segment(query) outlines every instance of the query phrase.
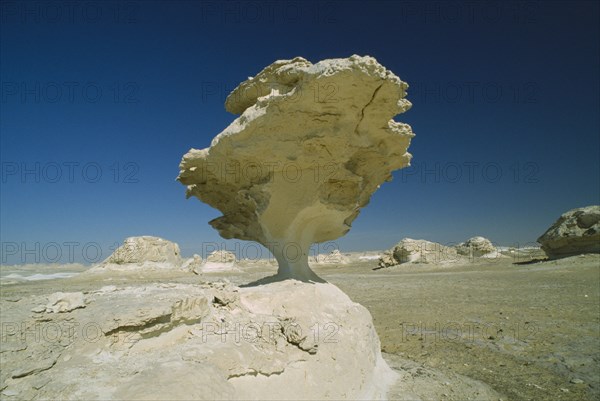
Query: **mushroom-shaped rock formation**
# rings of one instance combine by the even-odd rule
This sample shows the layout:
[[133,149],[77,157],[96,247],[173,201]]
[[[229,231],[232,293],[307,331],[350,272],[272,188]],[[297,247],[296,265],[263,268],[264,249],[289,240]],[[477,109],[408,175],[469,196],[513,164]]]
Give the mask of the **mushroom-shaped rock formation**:
[[589,206],[570,210],[561,215],[559,219],[541,236],[536,240],[541,244],[544,251],[550,259],[553,259],[587,253],[600,253],[600,205]]
[[225,109],[240,116],[215,138],[208,149],[191,149],[182,159],[178,180],[187,187],[187,198],[194,196],[221,211],[224,215],[209,222],[223,237],[257,241],[273,253],[279,264],[277,278],[321,281],[308,266],[309,247],[313,243],[334,240],[348,232],[361,207],[367,204],[373,192],[385,181],[392,180],[391,172],[409,165],[411,155],[406,151],[414,134],[409,125],[394,121],[392,117],[409,109],[412,104],[405,98],[408,85],[372,58],[355,56],[344,59],[329,59],[313,64],[303,58],[277,61],[240,85],[227,97]]

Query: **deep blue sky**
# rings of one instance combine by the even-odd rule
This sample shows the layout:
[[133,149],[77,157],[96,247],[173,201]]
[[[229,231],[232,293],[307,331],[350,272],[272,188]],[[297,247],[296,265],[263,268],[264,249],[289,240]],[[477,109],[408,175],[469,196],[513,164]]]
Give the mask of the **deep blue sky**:
[[[395,173],[395,180],[382,186],[355,222],[349,234],[336,241],[342,251],[388,248],[404,237],[423,238],[444,243],[459,242],[475,235],[484,235],[499,245],[530,244],[565,210],[600,202],[599,75],[599,8],[597,2],[332,2],[231,2],[167,1],[58,3],[2,1],[0,34],[1,109],[0,116],[2,174],[0,229],[4,263],[33,262],[37,252],[42,261],[54,261],[57,243],[65,263],[71,246],[75,260],[81,261],[85,243],[98,244],[105,258],[113,245],[132,235],[156,235],[178,242],[185,256],[202,252],[209,242],[224,242],[207,223],[220,213],[195,199],[185,200],[183,185],[175,181],[181,156],[191,147],[203,148],[236,117],[223,109],[224,99],[231,89],[275,60],[302,56],[313,62],[328,58],[369,54],[408,83],[413,108],[395,119],[411,124],[416,135],[411,146],[414,167]],[[95,244],[87,247],[87,259],[95,260]]]

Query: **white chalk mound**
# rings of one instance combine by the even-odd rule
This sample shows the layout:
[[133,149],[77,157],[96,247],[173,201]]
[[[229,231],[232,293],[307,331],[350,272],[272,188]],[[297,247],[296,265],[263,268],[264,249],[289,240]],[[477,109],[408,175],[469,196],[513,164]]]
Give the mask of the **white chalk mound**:
[[476,236],[471,238],[455,247],[458,254],[465,256],[472,257],[483,257],[495,255],[499,253],[497,249],[489,239],[480,236]]
[[277,61],[239,85],[227,98],[225,109],[240,116],[213,140],[210,147],[200,150],[192,149],[182,158],[178,180],[187,187],[187,197],[194,196],[221,211],[223,215],[209,223],[225,238],[235,238],[259,242],[273,253],[279,264],[278,277],[321,281],[308,266],[309,247],[312,243],[333,240],[348,232],[353,221],[382,183],[392,179],[391,171],[409,166],[411,156],[407,151],[413,134],[409,125],[394,121],[392,117],[409,109],[411,105],[405,98],[408,85],[372,58],[355,56],[349,58],[324,60],[314,64],[301,57]]
[[327,254],[319,254],[314,257],[314,263],[327,265],[334,264],[347,264],[351,261],[347,256],[343,254],[337,249],[336,249]]
[[180,250],[178,244],[158,237],[151,236],[127,237],[123,244],[119,247],[104,262],[93,268],[96,270],[128,270],[141,268],[150,269],[180,269],[183,262],[180,255]]
[[452,263],[459,260],[456,250],[451,247],[447,247],[438,243],[422,240],[417,240],[409,238],[404,238],[394,247],[382,255],[379,260],[379,267],[387,267],[407,263]]
[[[138,287],[107,287],[86,294],[87,308],[67,311],[70,321],[77,322],[67,342],[46,343],[54,339],[28,337],[28,354],[32,355],[26,370],[16,368],[11,358],[19,355],[7,354],[6,390],[18,394],[20,398],[52,399],[203,400],[227,399],[238,400],[268,400],[297,399],[326,400],[384,399],[397,376],[382,359],[379,341],[369,312],[331,284],[313,284],[288,280],[258,287],[238,288],[227,283],[185,284],[157,284]],[[48,324],[65,323],[63,314],[47,314]]]
[[202,271],[206,272],[225,271],[236,269],[236,257],[234,253],[224,250],[216,250],[207,256],[206,261],[202,267]]
[[536,240],[550,259],[559,258],[587,253],[600,253],[600,205],[594,205],[570,210],[560,216],[558,220],[541,236]]
[[235,263],[236,261],[236,257],[234,253],[224,250],[215,250],[217,251],[213,251],[210,255],[208,255],[206,260],[207,262],[218,263]]

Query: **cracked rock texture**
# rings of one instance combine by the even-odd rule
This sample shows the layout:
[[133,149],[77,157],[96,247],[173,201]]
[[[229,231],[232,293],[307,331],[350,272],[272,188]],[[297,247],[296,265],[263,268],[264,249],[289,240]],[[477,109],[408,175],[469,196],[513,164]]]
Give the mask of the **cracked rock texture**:
[[348,232],[352,222],[382,183],[392,179],[391,171],[409,166],[411,156],[407,151],[413,134],[410,126],[393,120],[394,116],[409,109],[411,105],[405,98],[408,85],[372,58],[355,56],[344,59],[329,59],[313,64],[301,57],[277,61],[239,85],[228,97],[225,106],[228,111],[241,115],[214,139],[208,149],[191,149],[182,159],[178,180],[187,187],[187,197],[193,196],[222,211],[223,215],[209,222],[223,237],[257,241],[269,249],[278,261],[280,278],[292,277],[304,280],[319,280],[308,266],[308,251],[312,243],[333,240]]
[[600,205],[594,205],[581,208],[573,209],[564,213],[560,217],[537,241],[550,259],[559,258],[587,253],[600,253]]
[[19,399],[168,399],[172,400],[257,399],[382,399],[398,377],[382,359],[379,341],[369,312],[331,284],[311,284],[288,280],[258,287],[238,288],[227,282],[192,284],[170,283],[120,287],[108,286],[86,293],[87,308],[61,313],[30,313],[30,307],[45,298],[41,296],[24,299],[11,307],[8,327],[3,334],[2,367],[0,381],[4,395],[10,394]]

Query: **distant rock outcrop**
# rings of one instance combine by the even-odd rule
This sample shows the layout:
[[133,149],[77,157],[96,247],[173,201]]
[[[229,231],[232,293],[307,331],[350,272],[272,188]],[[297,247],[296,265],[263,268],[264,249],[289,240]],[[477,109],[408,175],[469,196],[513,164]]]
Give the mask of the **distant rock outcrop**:
[[560,216],[558,220],[541,236],[537,240],[548,257],[552,259],[587,253],[600,253],[600,206],[594,205],[570,210]]
[[465,256],[472,257],[480,257],[491,254],[494,255],[499,253],[496,248],[489,239],[480,236],[476,236],[471,238],[464,242],[459,244],[455,248],[458,254]]
[[452,262],[457,260],[457,253],[455,249],[437,243],[424,240],[417,240],[408,238],[404,238],[393,248],[385,253],[379,260],[379,267],[386,267],[406,263],[443,263]]
[[196,274],[199,274],[201,270],[202,263],[202,259],[200,255],[194,253],[193,257],[186,260],[182,263],[182,269],[189,271]]
[[234,253],[224,250],[217,250],[208,255],[206,261],[212,263],[235,263],[236,259],[236,257]]
[[339,250],[335,249],[328,254],[320,254],[314,257],[314,262],[318,264],[345,264],[349,263],[349,258],[341,253]]
[[235,269],[236,261],[236,257],[234,253],[224,250],[216,250],[207,256],[206,261],[202,266],[202,271],[206,272],[217,271],[223,271]]
[[123,244],[119,247],[104,261],[96,268],[114,270],[126,270],[138,268],[177,269],[181,268],[182,261],[178,244],[158,237],[151,236],[127,237]]

